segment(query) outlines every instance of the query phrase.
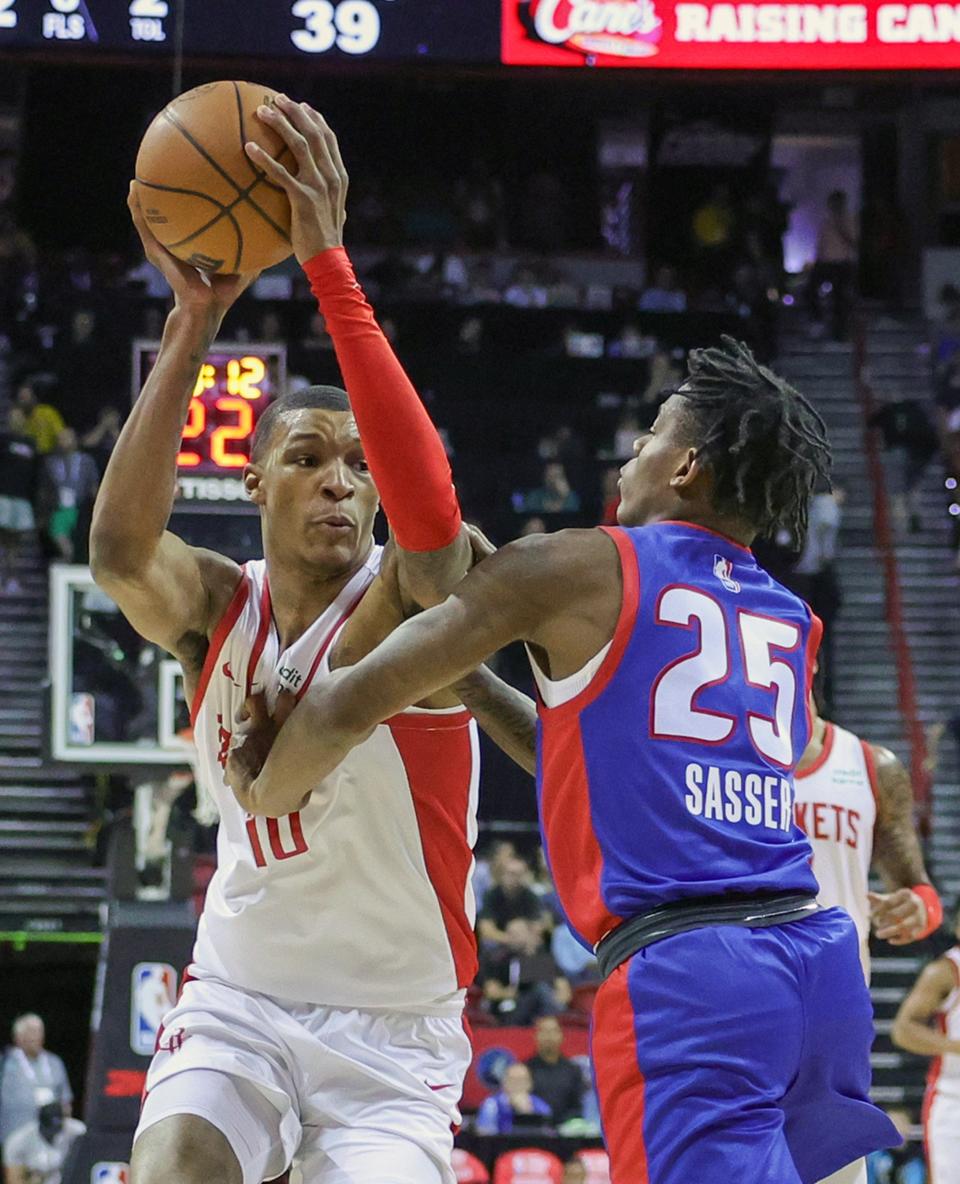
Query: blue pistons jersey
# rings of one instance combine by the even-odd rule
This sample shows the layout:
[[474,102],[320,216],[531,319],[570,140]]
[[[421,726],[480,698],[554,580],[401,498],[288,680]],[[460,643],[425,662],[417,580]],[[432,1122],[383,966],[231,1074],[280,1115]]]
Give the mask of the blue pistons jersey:
[[822,626],[806,604],[759,567],[749,549],[709,530],[678,521],[608,531],[619,552],[623,585],[622,606],[612,643],[590,683],[568,702],[538,708],[538,789],[544,841],[560,901],[579,939],[590,948],[624,919],[669,902],[728,894],[817,892],[808,841],[794,823],[793,772],[809,739],[808,695]]

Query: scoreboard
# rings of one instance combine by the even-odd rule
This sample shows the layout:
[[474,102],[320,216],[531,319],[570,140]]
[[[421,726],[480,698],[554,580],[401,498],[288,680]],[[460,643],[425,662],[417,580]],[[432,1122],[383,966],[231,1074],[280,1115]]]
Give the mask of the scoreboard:
[[[284,345],[265,343],[214,343],[198,373],[177,458],[178,488],[177,511],[183,511],[254,512],[242,485],[242,469],[249,459],[252,438],[262,411],[285,387],[286,353]],[[137,340],[133,344],[132,391],[135,400],[157,359],[159,343]]]
[[[224,56],[412,60],[472,61],[495,60],[499,57],[498,0],[184,0],[183,46],[186,56]],[[91,50],[169,55],[174,45],[177,0],[0,0],[0,48]]]

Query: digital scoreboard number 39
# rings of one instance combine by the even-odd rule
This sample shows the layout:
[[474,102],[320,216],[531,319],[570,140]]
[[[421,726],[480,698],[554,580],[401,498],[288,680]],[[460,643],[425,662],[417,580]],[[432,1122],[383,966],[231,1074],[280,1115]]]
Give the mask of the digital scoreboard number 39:
[[[286,352],[281,344],[245,343],[215,343],[197,374],[177,458],[179,489],[178,508],[210,508],[212,503],[226,503],[238,508],[248,505],[242,483],[242,471],[250,458],[251,444],[259,417],[274,397],[284,389],[286,373]],[[133,348],[133,396],[135,400],[156,362],[159,343],[137,340]]]

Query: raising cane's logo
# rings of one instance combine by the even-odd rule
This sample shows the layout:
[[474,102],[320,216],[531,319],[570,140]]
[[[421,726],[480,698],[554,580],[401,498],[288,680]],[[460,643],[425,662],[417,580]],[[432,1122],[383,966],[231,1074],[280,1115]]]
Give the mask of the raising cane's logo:
[[531,0],[530,15],[535,33],[540,40],[548,44],[576,50],[588,55],[600,54],[628,58],[648,57],[657,54],[664,27],[652,0]]

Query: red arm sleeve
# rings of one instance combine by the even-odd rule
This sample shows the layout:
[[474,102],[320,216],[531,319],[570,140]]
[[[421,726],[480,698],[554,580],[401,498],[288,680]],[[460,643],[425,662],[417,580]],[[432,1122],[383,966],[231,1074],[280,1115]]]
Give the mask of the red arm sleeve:
[[456,539],[462,522],[449,464],[440,438],[417,393],[379,327],[357,279],[345,250],[338,247],[321,252],[303,265],[334,345],[371,472],[396,541],[405,551],[439,551]]

